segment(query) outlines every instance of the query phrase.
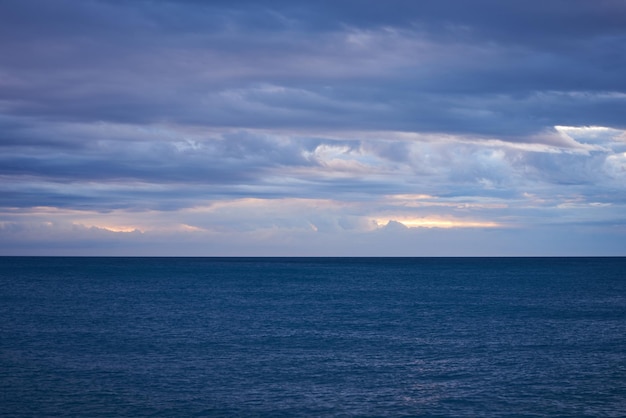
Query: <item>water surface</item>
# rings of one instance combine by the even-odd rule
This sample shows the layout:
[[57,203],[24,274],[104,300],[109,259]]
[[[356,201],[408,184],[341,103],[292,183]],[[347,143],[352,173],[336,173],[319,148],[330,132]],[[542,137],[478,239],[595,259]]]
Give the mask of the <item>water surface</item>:
[[626,406],[626,258],[222,258],[50,258],[0,257],[0,416],[416,416],[625,416]]

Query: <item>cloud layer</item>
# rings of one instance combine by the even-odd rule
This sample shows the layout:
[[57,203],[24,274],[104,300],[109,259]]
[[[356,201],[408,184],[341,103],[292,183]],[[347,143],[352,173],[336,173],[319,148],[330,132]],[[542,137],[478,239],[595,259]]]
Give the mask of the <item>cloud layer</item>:
[[376,1],[250,2],[136,1],[6,1],[0,8],[0,254],[315,255],[626,255],[626,13],[624,1],[488,1],[394,2],[394,7]]

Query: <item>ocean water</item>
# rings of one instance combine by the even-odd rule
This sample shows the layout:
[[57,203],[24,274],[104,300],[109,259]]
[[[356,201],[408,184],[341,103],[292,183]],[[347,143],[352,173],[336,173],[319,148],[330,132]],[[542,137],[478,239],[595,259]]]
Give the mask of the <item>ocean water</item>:
[[626,416],[626,258],[159,258],[52,258],[0,257],[0,416],[252,416],[529,416]]

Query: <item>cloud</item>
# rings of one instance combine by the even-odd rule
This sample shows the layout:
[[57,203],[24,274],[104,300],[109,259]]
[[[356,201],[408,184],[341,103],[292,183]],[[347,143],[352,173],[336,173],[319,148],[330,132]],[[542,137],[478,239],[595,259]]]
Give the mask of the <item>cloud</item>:
[[317,253],[347,245],[353,253],[400,250],[408,243],[430,254],[422,238],[446,243],[458,252],[474,238],[506,242],[510,251],[525,252],[523,227],[551,243],[554,254],[558,239],[546,238],[548,233],[570,224],[575,238],[621,230],[625,201],[626,105],[626,7],[621,0],[528,2],[491,0],[426,2],[400,1],[391,6],[375,1],[246,1],[242,2],[63,0],[57,2],[8,0],[0,4],[0,204],[0,223],[6,251],[12,242],[42,242],[34,231],[45,231],[50,240],[137,245],[157,251],[150,240],[166,243],[178,240],[193,248],[198,242],[223,243],[252,252],[281,251],[291,247]]
[[[243,256],[247,255],[268,256],[279,254],[289,256],[456,256],[514,255],[537,256],[607,255],[622,255],[619,245],[623,242],[623,231],[602,232],[603,228],[591,227],[573,229],[571,225],[520,229],[486,229],[464,228],[459,229],[407,228],[392,223],[388,227],[369,232],[350,232],[342,234],[320,234],[311,229],[298,231],[287,231],[276,229],[260,229],[239,234],[195,231],[163,232],[114,232],[103,229],[72,224],[50,224],[21,227],[0,225],[0,250],[4,254],[69,255],[89,255],[93,254],[125,256],[134,255],[195,256]],[[8,228],[13,228],[13,233],[7,233]]]
[[[136,126],[115,124],[53,123],[40,124],[37,130],[15,122],[6,129],[17,140],[6,143],[0,161],[0,174],[7,180],[3,186],[3,205],[10,207],[41,206],[119,208],[141,208],[190,207],[200,201],[229,196],[275,198],[290,197],[313,198],[337,198],[338,193],[347,197],[376,199],[383,195],[420,193],[443,196],[515,197],[528,190],[573,185],[585,187],[584,193],[592,195],[605,194],[612,188],[620,188],[620,159],[625,147],[620,139],[621,131],[613,129],[600,142],[594,129],[587,140],[583,134],[551,134],[555,139],[538,138],[539,143],[521,143],[477,137],[424,135],[394,132],[378,132],[374,140],[368,132],[358,133],[328,132],[322,136],[298,135],[252,130],[224,130],[210,133],[173,125]],[[559,132],[584,132],[579,128],[559,127]]]
[[397,11],[391,12],[372,1],[358,7],[349,1],[295,6],[282,2],[243,3],[237,6],[222,3],[166,2],[60,2],[53,8],[45,3],[33,8],[11,0],[4,5],[5,35],[0,50],[5,58],[0,69],[0,90],[7,113],[68,120],[147,124],[165,121],[205,125],[269,128],[330,126],[348,128],[469,133],[522,137],[556,125],[597,125],[624,128],[622,115],[625,99],[618,94],[626,89],[623,76],[625,34],[619,12],[623,7],[620,2],[608,1],[590,8],[587,2],[568,2],[566,7],[536,5],[524,6],[518,1],[505,6],[489,0],[475,5],[451,1],[446,7],[399,2]]

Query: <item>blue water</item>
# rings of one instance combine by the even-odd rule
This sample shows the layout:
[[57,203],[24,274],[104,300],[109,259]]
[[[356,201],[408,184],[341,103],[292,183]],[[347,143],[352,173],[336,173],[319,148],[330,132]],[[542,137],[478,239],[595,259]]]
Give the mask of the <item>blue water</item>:
[[325,259],[103,258],[0,258],[0,416],[460,416],[626,416],[626,258]]

